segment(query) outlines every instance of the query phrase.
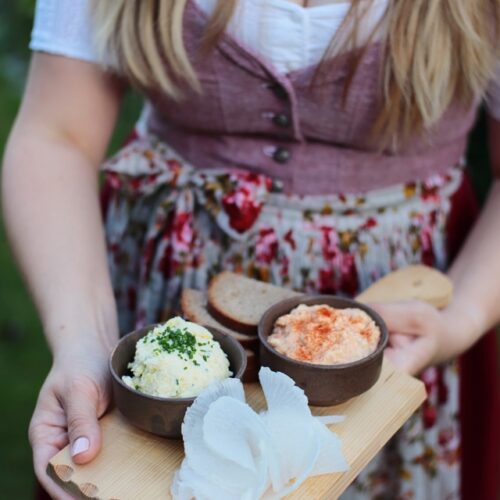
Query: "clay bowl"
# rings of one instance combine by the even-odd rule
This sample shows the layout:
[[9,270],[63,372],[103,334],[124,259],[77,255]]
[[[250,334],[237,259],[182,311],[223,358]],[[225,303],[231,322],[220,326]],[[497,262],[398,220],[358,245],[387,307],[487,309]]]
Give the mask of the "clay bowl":
[[[171,438],[181,438],[181,426],[187,409],[194,401],[196,397],[180,398],[164,398],[151,396],[135,390],[124,383],[120,378],[128,373],[128,364],[134,359],[136,342],[153,329],[155,324],[133,332],[121,338],[110,357],[109,366],[111,371],[114,400],[118,408],[131,424],[145,431],[161,436]],[[241,378],[246,368],[246,355],[244,350],[238,342],[229,336],[212,327],[206,327],[212,334],[214,339],[220,344],[223,351],[227,354],[230,364],[230,369],[235,378]]]
[[[353,300],[327,295],[308,296],[304,295],[283,300],[270,307],[263,315],[258,326],[258,333],[260,341],[260,358],[262,366],[267,366],[273,370],[283,372],[292,378],[305,392],[311,405],[320,406],[332,406],[346,401],[370,389],[378,379],[381,371],[383,356],[383,351],[388,341],[388,330],[381,317],[369,307]],[[357,361],[345,364],[329,365],[313,364],[294,360],[279,353],[268,343],[268,336],[272,333],[275,321],[281,316],[288,313],[299,304],[314,305],[323,304],[338,308],[359,308],[366,312],[374,321],[381,331],[381,338],[375,351],[368,356]]]

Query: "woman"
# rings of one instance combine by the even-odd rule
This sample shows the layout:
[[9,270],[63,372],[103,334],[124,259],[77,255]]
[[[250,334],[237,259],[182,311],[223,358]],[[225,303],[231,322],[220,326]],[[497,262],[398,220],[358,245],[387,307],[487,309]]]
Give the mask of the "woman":
[[[310,1],[288,0],[219,1],[213,0],[157,0],[98,2],[91,15],[89,0],[67,3],[51,0],[39,0],[32,46],[35,52],[23,103],[9,141],[3,169],[4,207],[9,235],[40,312],[55,362],[42,388],[30,428],[36,474],[50,495],[65,496],[45,475],[47,460],[69,441],[75,463],[86,463],[97,455],[101,442],[98,420],[110,401],[106,359],[120,332],[166,317],[175,309],[183,286],[203,288],[214,273],[225,267],[300,290],[354,294],[391,269],[418,262],[448,269],[456,288],[452,304],[442,312],[417,302],[376,306],[392,331],[388,354],[400,369],[422,376],[430,395],[425,405],[346,493],[346,497],[455,498],[460,494],[460,438],[457,357],[478,341],[499,319],[500,184],[495,181],[482,214],[458,254],[474,216],[475,207],[461,163],[478,104],[488,97],[492,169],[500,177],[500,77],[495,78],[499,8],[497,0],[397,0]],[[474,384],[475,392],[463,391],[463,494],[486,498],[494,491],[495,448],[483,446],[481,438],[496,439],[487,420],[481,420],[482,433],[467,434],[472,413],[495,419],[497,390],[490,337],[475,347],[476,364],[464,363],[466,382]],[[138,86],[149,102],[128,145],[104,166],[104,230],[96,185],[98,171],[115,123],[125,82]],[[472,474],[481,466],[481,482]]]

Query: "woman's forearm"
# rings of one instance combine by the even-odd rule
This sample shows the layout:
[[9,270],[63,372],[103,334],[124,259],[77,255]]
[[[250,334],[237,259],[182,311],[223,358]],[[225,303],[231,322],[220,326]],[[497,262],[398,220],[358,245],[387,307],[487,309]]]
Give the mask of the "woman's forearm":
[[455,287],[454,299],[450,308],[453,314],[450,316],[456,318],[458,348],[461,353],[477,341],[482,334],[497,324],[500,320],[500,122],[490,117],[489,122],[489,137],[490,159],[493,173],[495,179],[491,187],[487,201],[477,222],[468,237],[466,243],[449,271]]
[[455,326],[454,338],[450,339],[450,343],[455,345],[454,349],[456,353],[463,352],[476,342],[484,333],[499,323],[500,319],[500,121],[492,117],[488,117],[488,138],[491,168],[494,180],[489,193],[488,198],[479,218],[455,261],[448,272],[455,286],[454,298],[449,310],[448,316]]
[[117,334],[114,302],[105,257],[105,248],[97,190],[96,168],[74,147],[61,139],[45,136],[39,133],[25,137],[22,131],[14,131],[6,153],[3,171],[3,201],[6,226],[15,253],[38,308],[51,348],[56,355],[59,350],[68,351],[83,340],[111,346]]
[[47,338],[54,355],[76,351],[86,344],[109,350],[117,336],[116,310],[106,262],[104,237],[98,197],[98,170],[115,123],[121,97],[121,89],[111,78],[94,65],[45,54],[36,54],[33,60],[23,103],[6,148],[2,172],[2,202],[7,231],[15,254],[40,314]]
[[450,269],[449,274],[454,284],[454,299],[451,307],[454,312],[463,332],[460,339],[460,351],[464,351],[476,342],[482,334],[497,324],[500,320],[500,181],[495,181],[492,187],[486,204],[478,221],[469,236],[462,250]]

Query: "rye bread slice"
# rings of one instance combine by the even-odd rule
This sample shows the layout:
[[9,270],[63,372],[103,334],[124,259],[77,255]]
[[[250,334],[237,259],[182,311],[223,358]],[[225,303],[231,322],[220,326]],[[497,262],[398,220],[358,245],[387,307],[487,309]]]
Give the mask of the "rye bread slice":
[[274,304],[280,301],[300,294],[291,290],[259,281],[234,273],[225,271],[212,278],[208,288],[208,312],[223,325],[233,330],[249,335],[256,335],[259,321],[265,311]]
[[193,289],[183,289],[181,296],[181,308],[185,319],[202,325],[211,326],[218,329],[234,338],[245,348],[257,353],[259,344],[257,335],[245,335],[226,327],[220,323],[210,315],[206,308],[207,304],[207,296],[205,292]]

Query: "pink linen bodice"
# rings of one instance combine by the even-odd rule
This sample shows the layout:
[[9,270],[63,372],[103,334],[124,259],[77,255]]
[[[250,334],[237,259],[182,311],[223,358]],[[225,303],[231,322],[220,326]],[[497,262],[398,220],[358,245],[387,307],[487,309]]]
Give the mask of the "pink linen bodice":
[[302,195],[315,194],[364,192],[396,184],[421,180],[435,173],[443,173],[461,160],[466,150],[468,133],[474,124],[478,102],[468,110],[453,104],[425,137],[414,137],[397,151],[388,149],[381,152],[375,147],[370,132],[379,109],[381,98],[379,81],[381,44],[375,42],[369,46],[355,75],[346,102],[342,99],[345,81],[349,70],[349,54],[342,54],[326,61],[327,74],[311,84],[317,65],[283,75],[228,35],[224,35],[210,56],[201,58],[199,54],[200,40],[207,21],[206,16],[192,0],[187,3],[184,21],[184,38],[186,49],[201,82],[203,91],[200,95],[188,89],[184,100],[177,102],[159,92],[151,90],[148,96],[153,106],[147,124],[147,130],[166,142],[196,168],[239,168],[267,175],[281,181],[285,192]]

